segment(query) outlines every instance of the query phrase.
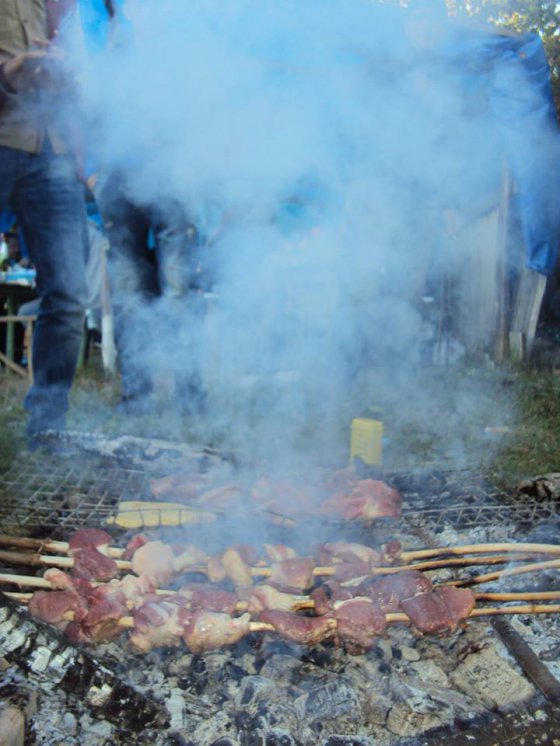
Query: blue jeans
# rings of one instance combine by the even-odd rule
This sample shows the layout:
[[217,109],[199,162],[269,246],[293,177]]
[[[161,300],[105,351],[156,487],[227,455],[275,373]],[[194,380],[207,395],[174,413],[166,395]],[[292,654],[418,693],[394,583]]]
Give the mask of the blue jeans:
[[23,229],[30,257],[37,271],[37,291],[41,301],[33,341],[33,359],[34,381],[27,394],[24,404],[29,413],[28,432],[32,433],[51,427],[63,427],[68,404],[68,396],[74,377],[83,330],[86,292],[85,267],[86,231],[84,189],[78,178],[75,159],[69,156],[54,154],[48,143],[39,155],[0,146],[0,209],[10,205]]

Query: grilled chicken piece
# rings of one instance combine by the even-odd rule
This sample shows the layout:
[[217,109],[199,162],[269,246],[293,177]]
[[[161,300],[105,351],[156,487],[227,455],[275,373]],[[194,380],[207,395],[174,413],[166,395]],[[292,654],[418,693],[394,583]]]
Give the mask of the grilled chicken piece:
[[116,563],[104,553],[111,541],[111,536],[106,532],[96,529],[80,529],[71,536],[69,542],[69,553],[74,561],[72,572],[74,576],[90,580],[108,581],[119,573]]
[[269,585],[264,584],[255,586],[248,600],[248,611],[253,614],[258,614],[262,611],[267,610],[272,610],[293,611],[302,605],[308,605],[309,598],[303,596],[284,593]]
[[175,557],[172,549],[170,545],[160,541],[149,541],[142,546],[137,550],[132,558],[132,568],[134,573],[139,576],[147,576],[156,586],[168,584],[175,571]]
[[79,621],[83,620],[87,614],[87,604],[85,599],[73,590],[43,591],[40,590],[33,593],[28,605],[29,613],[33,616],[51,624],[60,629],[65,629],[69,622],[63,618],[65,613],[70,611],[75,614],[75,618]]
[[337,623],[335,619],[327,617],[304,617],[291,612],[272,610],[266,610],[260,613],[260,620],[274,626],[275,630],[282,638],[295,643],[308,645],[320,643],[334,637]]
[[193,583],[185,586],[180,589],[178,595],[185,601],[180,603],[193,610],[198,610],[202,609],[214,612],[218,612],[232,614],[236,611],[237,597],[234,593],[219,589],[209,584],[199,583]]
[[354,598],[355,594],[352,589],[346,587],[334,580],[330,580],[323,583],[319,586],[311,591],[310,596],[315,604],[315,613],[320,616],[330,613],[336,601],[345,601]]
[[248,588],[252,585],[251,564],[255,562],[257,558],[254,548],[247,545],[231,546],[221,553],[212,557],[207,564],[207,573],[208,579],[212,582],[220,582],[229,577],[237,591],[243,595],[244,590]]
[[303,591],[312,586],[313,576],[312,572],[315,564],[314,558],[309,557],[299,558],[289,559],[272,564],[271,569],[271,574],[267,582],[280,590],[288,592],[299,591]]
[[349,600],[335,602],[331,616],[337,621],[337,637],[344,643],[350,644],[353,652],[363,651],[372,647],[376,639],[386,631],[386,620],[384,612],[369,598],[356,597]]
[[146,653],[157,647],[167,647],[180,645],[184,627],[190,617],[190,611],[173,603],[159,599],[146,601],[134,614],[134,629],[129,638],[132,645],[140,651]]
[[200,653],[236,643],[248,632],[251,618],[248,613],[235,618],[227,614],[204,611],[195,611],[184,626],[182,637],[185,643],[193,653]]
[[174,571],[177,573],[188,571],[190,568],[198,566],[205,566],[209,560],[209,555],[202,550],[192,545],[186,545],[174,549],[174,558],[173,563]]

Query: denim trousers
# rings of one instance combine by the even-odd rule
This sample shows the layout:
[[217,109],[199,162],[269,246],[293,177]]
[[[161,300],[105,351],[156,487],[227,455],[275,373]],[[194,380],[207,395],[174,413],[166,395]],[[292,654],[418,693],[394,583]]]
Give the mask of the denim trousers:
[[34,381],[26,395],[24,405],[29,414],[28,432],[32,433],[43,429],[63,427],[70,389],[74,378],[83,330],[86,297],[85,258],[87,236],[84,191],[78,177],[75,158],[67,155],[56,155],[48,143],[39,154],[35,154],[0,146],[0,209],[10,207],[15,213],[24,233],[30,257],[37,271],[37,292],[40,299],[39,311],[34,333],[32,354],[34,374]]

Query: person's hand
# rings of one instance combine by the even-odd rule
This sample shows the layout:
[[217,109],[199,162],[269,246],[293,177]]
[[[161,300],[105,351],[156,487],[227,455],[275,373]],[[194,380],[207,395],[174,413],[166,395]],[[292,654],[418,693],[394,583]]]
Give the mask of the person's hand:
[[4,80],[9,87],[16,92],[24,91],[34,88],[44,88],[59,90],[70,87],[75,82],[67,63],[66,54],[60,49],[47,42],[37,40],[34,45],[38,48],[20,54],[4,63],[2,69]]

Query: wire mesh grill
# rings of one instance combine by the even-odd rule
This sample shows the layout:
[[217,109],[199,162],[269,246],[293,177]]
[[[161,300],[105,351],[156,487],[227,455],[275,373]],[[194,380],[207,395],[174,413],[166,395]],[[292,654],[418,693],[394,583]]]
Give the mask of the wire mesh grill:
[[[48,458],[33,455],[14,465],[0,477],[0,523],[3,531],[25,529],[28,535],[34,532],[57,529],[69,531],[85,526],[105,526],[107,518],[115,514],[119,503],[125,500],[152,500],[150,485],[151,478],[165,475],[137,466],[129,467],[112,458],[95,458],[89,455],[83,456]],[[530,528],[539,522],[560,518],[560,505],[553,500],[538,502],[528,496],[514,497],[494,488],[481,474],[471,471],[449,471],[425,470],[421,472],[389,474],[384,477],[399,489],[403,496],[403,523],[410,528],[442,529],[447,526],[462,529],[503,524]]]

